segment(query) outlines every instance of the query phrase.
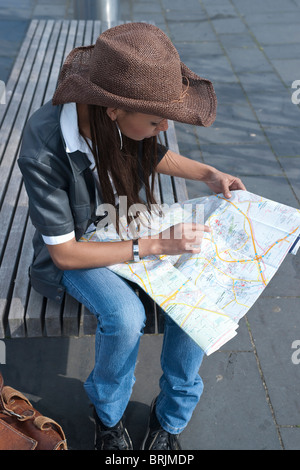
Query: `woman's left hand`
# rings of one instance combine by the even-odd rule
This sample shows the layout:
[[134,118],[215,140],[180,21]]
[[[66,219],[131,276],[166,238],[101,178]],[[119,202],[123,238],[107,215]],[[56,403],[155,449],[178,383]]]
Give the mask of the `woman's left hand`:
[[218,170],[212,166],[193,160],[178,154],[170,150],[167,153],[159,163],[156,169],[160,173],[181,177],[186,179],[197,180],[205,182],[212,191],[216,193],[222,193],[226,198],[230,198],[231,196],[230,190],[246,190],[245,186],[239,178]]
[[214,169],[207,178],[203,180],[212,191],[216,193],[223,193],[224,197],[228,198],[232,197],[231,196],[230,190],[246,190],[246,188],[240,179],[240,178],[231,175],[220,171],[216,169]]

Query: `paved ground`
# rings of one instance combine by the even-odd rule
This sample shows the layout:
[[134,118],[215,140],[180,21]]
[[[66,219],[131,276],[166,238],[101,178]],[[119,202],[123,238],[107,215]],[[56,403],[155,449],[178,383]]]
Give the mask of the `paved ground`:
[[[214,82],[219,102],[218,116],[214,125],[207,129],[176,124],[181,153],[240,176],[250,191],[295,207],[300,204],[300,148],[299,144],[300,108],[291,99],[293,82],[300,79],[300,0],[155,0],[147,1],[121,0],[120,18],[124,20],[152,20],[169,34],[179,51],[183,60],[191,69]],[[300,340],[300,256],[288,256],[264,293],[241,322],[238,335],[220,351],[205,359],[201,372],[205,385],[203,396],[181,440],[185,449],[300,449],[300,355],[292,346],[294,341]],[[66,431],[70,447],[74,449],[90,449],[93,432],[89,407],[82,385],[93,364],[93,338],[6,340],[6,364],[0,367],[7,381],[29,395],[40,410],[60,421]],[[6,81],[31,17],[73,18],[74,10],[72,1],[36,0],[0,0],[0,79]],[[162,336],[144,336],[137,368],[137,380],[127,415],[128,426],[138,447],[144,433],[150,403],[157,390],[160,373],[159,356]],[[188,183],[190,197],[205,194],[205,187],[198,183]]]

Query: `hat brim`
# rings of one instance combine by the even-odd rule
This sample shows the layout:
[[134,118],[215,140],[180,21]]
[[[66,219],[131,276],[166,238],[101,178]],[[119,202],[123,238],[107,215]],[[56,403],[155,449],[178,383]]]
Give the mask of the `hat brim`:
[[[52,100],[53,105],[57,105],[72,102],[110,107],[117,107],[128,110],[153,115],[172,120],[188,124],[208,127],[213,123],[216,117],[217,100],[212,83],[208,80],[200,77],[190,70],[185,64],[181,62],[182,80],[184,89],[187,83],[189,84],[188,88],[182,99],[169,102],[158,102],[153,100],[149,101],[118,96],[111,93],[92,82],[89,77],[88,65],[86,57],[92,53],[93,46],[76,48],[68,55],[69,63],[65,63],[66,71],[62,70],[62,75]],[[72,69],[71,64],[74,59],[82,64],[81,73],[72,73]]]

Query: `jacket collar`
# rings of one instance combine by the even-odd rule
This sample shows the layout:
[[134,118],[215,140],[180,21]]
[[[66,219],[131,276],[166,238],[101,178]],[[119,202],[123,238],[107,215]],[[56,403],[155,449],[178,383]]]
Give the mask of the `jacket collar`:
[[90,167],[91,163],[85,152],[80,151],[82,150],[77,149],[71,152],[68,150],[64,135],[61,126],[61,116],[63,105],[57,105],[57,116],[61,138],[67,155],[69,159],[71,166],[73,170],[74,176],[81,173],[89,167]]
[[78,150],[77,151],[70,153],[67,152],[69,159],[73,169],[74,169],[76,173],[80,173],[90,167],[91,163],[86,154]]

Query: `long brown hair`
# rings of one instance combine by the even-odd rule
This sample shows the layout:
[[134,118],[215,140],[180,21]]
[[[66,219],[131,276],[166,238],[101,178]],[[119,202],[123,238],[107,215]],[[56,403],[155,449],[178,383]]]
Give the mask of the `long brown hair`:
[[[140,143],[122,135],[123,146],[120,150],[120,138],[116,124],[108,117],[105,107],[92,105],[88,105],[88,110],[92,145],[91,149],[94,156],[102,194],[103,202],[115,206],[115,199],[112,182],[119,196],[127,196],[127,203],[128,209],[131,205],[140,203],[146,205],[148,210],[150,211],[151,204],[156,204],[154,193],[154,185],[155,169],[158,161],[157,152],[157,138],[153,137],[145,139]],[[146,201],[141,200],[139,193],[143,184],[145,189]]]

